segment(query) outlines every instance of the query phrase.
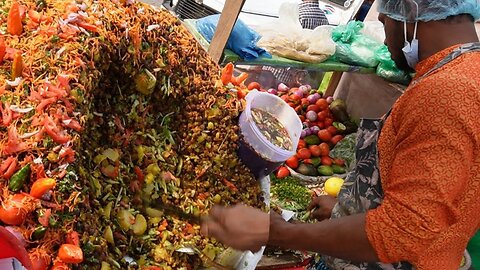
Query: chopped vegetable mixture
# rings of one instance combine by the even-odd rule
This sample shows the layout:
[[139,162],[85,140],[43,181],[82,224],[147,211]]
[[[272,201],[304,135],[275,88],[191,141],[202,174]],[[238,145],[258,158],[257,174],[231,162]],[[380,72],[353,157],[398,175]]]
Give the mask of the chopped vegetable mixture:
[[[213,204],[229,204],[241,202],[263,208],[260,188],[252,175],[237,157],[238,115],[243,106],[221,83],[219,68],[175,17],[169,13],[134,1],[86,0],[0,0],[0,63],[0,225],[6,226],[23,241],[35,269],[196,269],[202,266],[201,257],[217,258],[224,249],[220,244],[200,236],[198,226],[165,214],[152,206],[156,200],[173,204],[194,215],[205,214]],[[193,246],[202,252],[202,257],[175,251],[186,246]]]
[[286,150],[291,150],[293,147],[293,143],[287,130],[277,118],[268,112],[255,108],[250,111],[256,125],[260,131],[270,142],[279,147]]

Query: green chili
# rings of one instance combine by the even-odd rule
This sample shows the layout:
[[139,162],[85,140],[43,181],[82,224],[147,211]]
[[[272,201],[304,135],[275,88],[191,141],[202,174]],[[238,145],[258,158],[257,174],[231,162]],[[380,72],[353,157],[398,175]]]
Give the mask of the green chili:
[[9,182],[9,188],[11,191],[16,192],[20,190],[29,176],[30,172],[30,164],[27,164],[13,175],[10,179]]

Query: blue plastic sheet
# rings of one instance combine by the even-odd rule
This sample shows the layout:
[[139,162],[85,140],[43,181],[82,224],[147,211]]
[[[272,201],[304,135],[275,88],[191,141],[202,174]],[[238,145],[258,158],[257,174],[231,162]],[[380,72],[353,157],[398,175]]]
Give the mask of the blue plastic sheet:
[[[257,46],[256,44],[261,37],[257,32],[250,28],[239,19],[236,23],[227,42],[227,48],[231,50],[247,61],[255,59],[259,57],[266,57],[271,58],[271,55],[263,49]],[[208,42],[212,41],[220,16],[221,15],[211,15],[197,20],[196,25],[197,29]]]

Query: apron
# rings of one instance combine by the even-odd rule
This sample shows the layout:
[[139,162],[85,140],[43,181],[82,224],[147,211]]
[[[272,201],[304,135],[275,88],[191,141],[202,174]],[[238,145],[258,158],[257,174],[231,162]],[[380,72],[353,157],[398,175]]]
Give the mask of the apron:
[[[341,190],[338,196],[338,202],[332,211],[332,218],[337,218],[360,213],[364,213],[381,205],[383,200],[383,192],[381,184],[379,165],[379,157],[377,147],[377,143],[382,129],[386,119],[390,113],[389,111],[382,119],[362,119],[357,133],[356,156],[356,165],[354,170],[349,173]],[[327,264],[331,269],[342,270],[410,270],[414,268],[409,262],[401,262],[392,264],[376,263],[365,263],[355,264],[339,259],[326,256],[321,256],[322,260],[310,269],[323,270],[328,270]],[[462,55],[467,53],[480,51],[480,43],[465,44],[456,49],[441,61],[432,69],[412,83],[410,87],[415,85],[424,78],[428,76],[450,62]]]

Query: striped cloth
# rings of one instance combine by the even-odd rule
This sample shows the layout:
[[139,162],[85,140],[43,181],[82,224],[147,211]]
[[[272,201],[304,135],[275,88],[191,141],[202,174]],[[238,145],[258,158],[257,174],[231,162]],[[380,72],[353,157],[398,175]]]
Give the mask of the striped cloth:
[[324,11],[319,7],[319,1],[314,1],[304,0],[299,5],[299,19],[301,24],[304,29],[314,29],[319,26],[324,25],[328,25],[329,23]]

